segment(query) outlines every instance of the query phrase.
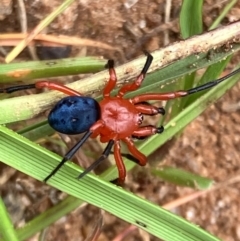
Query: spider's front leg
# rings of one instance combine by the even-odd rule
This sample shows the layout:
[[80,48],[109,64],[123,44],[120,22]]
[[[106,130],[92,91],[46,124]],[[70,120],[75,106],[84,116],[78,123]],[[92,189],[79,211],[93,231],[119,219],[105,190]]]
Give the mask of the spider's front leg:
[[105,98],[110,96],[110,93],[116,85],[117,78],[116,73],[114,67],[114,61],[112,60],[108,60],[108,62],[106,66],[108,67],[109,71],[109,77],[110,75],[108,82],[105,87],[103,91],[103,97]]
[[50,90],[56,90],[70,96],[82,96],[82,94],[68,87],[58,83],[56,83],[49,81],[39,81],[34,84],[21,85],[8,87],[6,88],[0,89],[0,93],[11,93],[22,90],[33,89],[41,89],[46,88]]
[[125,93],[131,91],[137,90],[141,85],[150,66],[152,62],[153,58],[151,54],[147,53],[147,59],[145,64],[140,74],[137,78],[133,83],[127,84],[123,86],[122,87],[119,91],[117,97],[122,98]]

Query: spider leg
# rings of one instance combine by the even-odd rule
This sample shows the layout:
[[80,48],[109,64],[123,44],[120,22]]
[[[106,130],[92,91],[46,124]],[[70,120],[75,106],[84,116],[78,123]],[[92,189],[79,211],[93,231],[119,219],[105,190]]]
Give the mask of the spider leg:
[[58,84],[60,83],[55,83],[48,81],[39,81],[41,82],[36,82],[35,85],[37,89],[47,88],[51,90],[56,90],[63,93],[67,95],[74,96],[82,96],[82,94],[64,85]]
[[0,89],[0,93],[12,93],[17,91],[31,89],[35,89],[35,87],[36,89],[35,84],[29,84],[27,85],[11,86],[12,87],[2,88]]
[[139,151],[138,151],[133,142],[131,139],[132,138],[127,137],[122,140],[126,143],[129,150],[132,155],[134,156],[135,160],[138,160],[137,164],[138,164],[142,166],[146,165],[147,161],[147,160],[146,156]]
[[114,144],[114,140],[110,140],[108,143],[108,144],[102,154],[99,159],[98,159],[93,163],[78,176],[77,179],[81,179],[82,178],[91,171],[95,169],[98,165],[108,157]]
[[105,98],[110,96],[110,93],[115,86],[116,84],[117,78],[116,73],[114,69],[114,61],[112,60],[108,60],[107,66],[109,70],[109,73],[110,77],[108,82],[105,87],[103,91],[103,97]]
[[139,129],[133,132],[133,135],[131,135],[135,138],[140,139],[144,138],[143,139],[147,137],[155,134],[159,134],[163,132],[164,131],[164,127],[163,126],[157,127],[150,125],[147,126],[139,127]]
[[195,87],[191,89],[187,90],[186,91],[188,95],[193,94],[197,92],[205,90],[211,88],[216,85],[231,77],[240,72],[240,68],[237,69],[229,74],[220,78],[216,80],[211,81],[202,85]]
[[121,154],[121,150],[120,141],[118,140],[116,140],[114,144],[114,156],[116,163],[117,168],[118,170],[119,176],[116,180],[110,181],[113,183],[119,185],[123,184],[125,180],[126,175],[126,171]]
[[154,93],[144,94],[136,96],[130,100],[133,104],[137,104],[145,101],[152,100],[169,100],[181,97],[188,95],[189,94],[185,91],[175,91],[177,92],[160,93]]
[[[139,164],[139,162],[137,158],[136,158],[132,155],[128,153],[121,153],[121,156],[124,157],[137,164]],[[111,151],[110,154],[114,154],[115,153]]]
[[[145,115],[149,115],[151,116],[159,114],[165,115],[165,109],[161,107],[156,107],[151,105],[147,102],[140,102],[135,105],[136,109],[140,112]],[[137,134],[135,131],[135,136],[133,132],[132,138],[139,139],[137,140],[142,140],[148,137],[153,134],[145,133],[150,131],[151,132],[153,131],[158,134],[163,132],[164,130],[162,126],[158,128],[154,127],[156,126],[149,125],[148,126],[140,127],[140,130],[137,130]],[[148,130],[145,129],[149,128],[148,129]],[[140,134],[142,135],[139,135]]]
[[135,108],[141,113],[147,115],[151,115],[151,116],[155,115],[160,114],[164,115],[165,113],[165,112],[164,108],[160,107],[156,107],[149,104],[150,105],[142,104],[139,104],[135,105]]
[[152,62],[153,58],[151,54],[147,53],[146,52],[147,58],[146,62],[140,74],[135,81],[135,82],[128,84],[124,85],[119,91],[117,97],[119,97],[121,98],[126,92],[133,91],[139,88],[142,83],[149,68]]
[[86,141],[92,134],[104,125],[102,122],[103,121],[99,121],[94,124],[93,125],[84,135],[75,146],[72,147],[67,153],[62,160],[57,166],[44,180],[44,182],[46,182],[63,166],[65,162],[72,158],[74,155],[78,150]]
[[215,86],[229,78],[234,75],[240,72],[240,68],[238,68],[238,69],[223,77],[215,80],[213,80],[205,84],[186,90],[181,90],[172,92],[162,93],[155,93],[145,94],[139,95],[129,100],[134,104],[150,100],[168,100],[186,96],[189,95],[202,91],[209,89]]
[[39,89],[46,88],[52,90],[56,90],[71,96],[82,96],[80,93],[66,86],[48,81],[39,81],[34,84],[22,85],[9,87],[1,89],[0,88],[0,93],[11,93],[17,91],[29,89]]

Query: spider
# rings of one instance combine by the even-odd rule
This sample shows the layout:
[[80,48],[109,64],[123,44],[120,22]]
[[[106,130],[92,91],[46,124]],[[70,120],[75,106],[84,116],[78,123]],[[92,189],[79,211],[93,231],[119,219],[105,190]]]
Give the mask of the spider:
[[118,171],[118,178],[114,182],[120,185],[123,184],[126,176],[126,170],[122,159],[120,141],[123,141],[127,146],[133,161],[142,166],[146,165],[147,161],[147,157],[135,147],[132,137],[141,139],[156,134],[161,134],[164,130],[163,126],[158,127],[154,126],[142,126],[142,123],[144,115],[165,115],[165,110],[161,107],[156,107],[148,103],[149,100],[168,100],[186,96],[208,89],[216,85],[239,72],[240,68],[221,78],[191,89],[164,93],[154,93],[142,94],[126,100],[123,96],[128,92],[136,90],[140,87],[151,64],[153,59],[152,55],[147,52],[147,57],[146,62],[141,72],[133,83],[127,84],[121,87],[116,96],[110,96],[110,93],[116,85],[117,78],[115,73],[113,60],[108,60],[107,67],[109,71],[110,78],[103,91],[103,100],[98,103],[95,99],[81,95],[80,93],[63,85],[47,81],[40,81],[33,84],[16,86],[0,89],[0,93],[11,93],[19,90],[35,88],[38,89],[47,88],[53,90],[57,90],[64,93],[68,96],[60,100],[50,112],[48,118],[50,126],[58,132],[70,135],[74,134],[85,133],[78,143],[70,149],[57,166],[44,180],[46,182],[63,166],[65,162],[71,159],[78,150],[86,141],[89,137],[94,138],[100,135],[100,141],[104,143],[108,143],[101,156],[83,172],[78,176],[78,180],[82,178],[102,162],[111,152],[112,147]]

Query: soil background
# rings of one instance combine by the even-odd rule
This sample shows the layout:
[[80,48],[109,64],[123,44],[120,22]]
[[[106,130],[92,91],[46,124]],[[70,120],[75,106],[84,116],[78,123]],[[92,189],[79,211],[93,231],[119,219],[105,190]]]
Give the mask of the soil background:
[[[171,211],[198,225],[223,240],[228,241],[240,240],[240,203],[239,196],[240,184],[227,185],[227,179],[240,176],[240,112],[240,82],[235,87],[188,126],[177,140],[173,140],[149,157],[150,162],[177,167],[214,179],[217,183],[221,183],[222,187],[203,196],[181,206],[176,206]],[[124,59],[118,52],[101,49],[86,47],[73,48],[71,56],[103,56],[107,59],[115,59],[118,65],[140,55],[145,48],[150,52],[180,39],[178,20],[181,4],[179,0],[166,1],[160,0],[125,0],[120,1],[108,0],[95,1],[85,0],[75,1],[75,2],[45,30],[50,34],[65,34],[103,42],[120,49],[124,55]],[[86,240],[87,236],[93,232],[93,228],[99,218],[103,218],[104,224],[98,240],[113,240],[119,235],[119,240],[149,240],[154,241],[159,239],[131,226],[127,223],[105,212],[101,212],[96,208],[89,205],[84,205],[55,223],[42,233],[47,241],[77,241]],[[16,226],[20,226],[50,206],[53,201],[57,202],[65,196],[61,193],[8,167],[1,165],[1,177],[0,181],[2,194]],[[128,173],[125,188],[159,205],[163,205],[194,192],[193,190],[166,183],[151,175],[148,168],[137,168]],[[21,32],[21,19],[19,18],[17,1],[0,0],[0,33]],[[28,0],[23,2],[26,6],[28,30],[33,29],[37,23],[59,6],[62,1],[58,0],[52,0],[51,4],[45,0]],[[229,1],[219,1],[205,0],[203,12],[204,30],[205,32]],[[240,16],[240,0],[236,4],[222,21],[223,25],[238,20]],[[67,149],[63,149],[45,141],[44,146],[63,155]],[[240,62],[239,52],[234,58],[226,73],[232,69],[235,64]],[[18,57],[18,61],[30,58],[27,51]],[[4,56],[4,51],[0,51],[0,61]],[[39,234],[29,240],[38,240]],[[73,142],[69,139],[67,145],[72,146]],[[128,231],[128,235],[123,239],[123,235]],[[165,6],[170,3],[170,8]],[[168,20],[164,19],[168,16]]]

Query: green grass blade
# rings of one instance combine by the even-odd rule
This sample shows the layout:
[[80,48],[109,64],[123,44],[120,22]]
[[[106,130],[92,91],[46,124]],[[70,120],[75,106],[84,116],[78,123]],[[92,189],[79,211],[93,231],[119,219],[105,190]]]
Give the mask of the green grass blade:
[[[173,214],[120,188],[93,175],[88,175],[79,182],[75,177],[79,174],[80,168],[73,164],[68,162],[53,178],[49,180],[49,184],[70,195],[74,196],[105,210],[127,221],[136,225],[154,235],[167,241],[196,240],[201,240],[208,241],[217,239],[204,231]],[[33,143],[19,135],[0,125],[0,142],[1,148],[0,152],[1,160],[5,163],[39,180],[43,180],[47,175],[57,164],[62,159],[59,156]]]
[[194,0],[196,1],[188,0],[184,0],[181,8],[180,17],[180,27],[182,38],[184,38],[185,39],[194,35],[202,33],[202,10],[203,0]]
[[220,14],[215,20],[209,29],[210,30],[215,29],[221,22],[227,14],[238,1],[239,0],[231,0],[230,2],[226,4],[226,5]]
[[41,138],[51,135],[55,133],[55,129],[54,131],[49,125],[47,120],[45,120],[40,122],[39,122],[33,125],[27,127],[18,131],[18,134],[20,134],[29,139],[33,141],[35,141]]
[[[201,0],[194,1],[188,0],[184,0],[181,8],[180,19],[180,28],[182,37],[185,39],[198,34],[202,33],[202,13],[203,1]],[[194,72],[189,75],[185,75],[184,78],[178,83],[182,83],[182,87],[181,89],[189,89],[193,87],[195,79],[195,72]],[[182,110],[185,105],[186,101],[187,103],[187,98],[184,98],[179,101],[175,101],[173,104],[171,113],[170,114],[171,118],[175,116]]]
[[159,177],[164,180],[180,186],[182,186],[194,188],[198,189],[203,190],[210,188],[212,186],[213,182],[211,179],[199,176],[199,175],[191,173],[181,169],[170,167],[165,166],[160,169],[152,169],[151,172],[154,175]]
[[12,224],[11,220],[7,211],[4,203],[1,197],[0,198],[0,220],[1,218],[0,225],[0,235],[3,237],[4,241],[18,241],[17,235],[14,229],[14,225]]
[[83,57],[79,58],[73,58],[53,60],[43,61],[31,61],[18,63],[2,64],[0,66],[0,83],[9,83],[18,81],[22,80],[26,81],[27,80],[31,80],[39,78],[46,78],[60,76],[74,75],[84,73],[95,73],[103,70],[106,63],[106,60],[101,59],[96,57]]
[[161,92],[168,91],[172,91],[175,85],[178,85],[178,78],[190,74],[196,70],[210,66],[226,58],[227,56],[232,55],[232,51],[236,52],[240,50],[240,44],[233,44],[230,52],[226,52],[224,49],[220,48],[214,49],[216,50],[211,50],[211,58],[209,58],[209,53],[201,53],[197,55],[192,55],[185,58],[177,61],[161,69],[160,69],[153,73],[148,73],[140,89],[130,93],[126,94],[127,98],[135,96],[144,93],[148,92],[157,91],[158,88]]

